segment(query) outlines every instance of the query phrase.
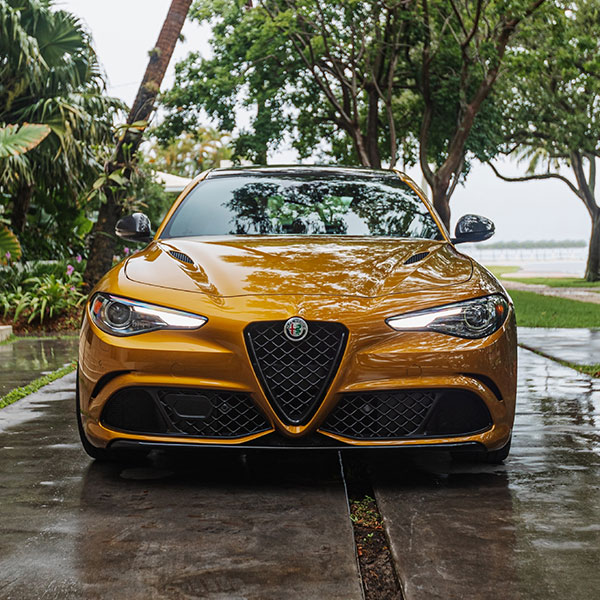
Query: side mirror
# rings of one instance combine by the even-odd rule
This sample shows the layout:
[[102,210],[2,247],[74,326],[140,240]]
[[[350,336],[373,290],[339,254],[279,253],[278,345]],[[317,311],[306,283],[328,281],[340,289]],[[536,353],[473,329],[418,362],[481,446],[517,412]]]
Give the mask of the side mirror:
[[486,240],[492,237],[495,232],[495,225],[490,219],[478,215],[468,214],[461,217],[456,224],[455,232],[455,236],[451,241],[455,244],[469,242],[477,242]]
[[130,241],[145,242],[151,241],[153,235],[151,229],[151,224],[149,219],[144,213],[136,213],[123,217],[117,223],[115,229],[116,235],[123,239]]

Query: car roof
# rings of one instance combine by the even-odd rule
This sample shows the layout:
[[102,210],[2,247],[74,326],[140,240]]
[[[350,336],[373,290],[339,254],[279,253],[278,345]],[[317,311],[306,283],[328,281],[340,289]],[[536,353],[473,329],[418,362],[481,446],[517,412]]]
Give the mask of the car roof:
[[383,176],[395,176],[395,172],[391,170],[354,167],[319,165],[274,165],[272,166],[251,166],[215,169],[210,171],[205,179],[210,179],[218,177],[255,176],[274,176],[317,177],[347,176],[363,178],[380,178]]

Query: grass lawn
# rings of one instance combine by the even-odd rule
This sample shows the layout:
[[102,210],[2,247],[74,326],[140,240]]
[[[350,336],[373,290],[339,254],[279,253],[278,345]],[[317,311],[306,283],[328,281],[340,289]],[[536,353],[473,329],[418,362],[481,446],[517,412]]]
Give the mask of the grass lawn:
[[582,328],[600,328],[600,304],[596,304],[537,294],[532,292],[514,290],[509,292],[514,302],[515,306],[518,325],[526,327]]
[[514,266],[491,265],[485,267],[495,276],[500,278],[504,274],[517,272],[521,270],[521,267],[512,265]]
[[551,287],[573,287],[598,288],[597,291],[600,292],[600,281],[594,282],[589,282],[583,279],[579,278],[564,277],[548,278],[537,277],[535,278],[525,278],[509,277],[510,281],[516,281],[528,284],[539,284]]

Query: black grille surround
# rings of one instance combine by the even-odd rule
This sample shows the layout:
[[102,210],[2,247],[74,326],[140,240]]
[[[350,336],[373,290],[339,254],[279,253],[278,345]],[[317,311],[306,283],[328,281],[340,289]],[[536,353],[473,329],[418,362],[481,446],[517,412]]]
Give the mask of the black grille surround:
[[340,323],[320,321],[307,321],[308,333],[304,339],[297,341],[289,340],[284,333],[285,320],[253,322],[245,328],[244,333],[249,356],[258,379],[268,400],[276,413],[285,424],[302,425],[309,421],[324,398],[330,385],[338,370],[348,340],[348,329]]
[[129,433],[183,437],[217,438],[233,439],[273,430],[267,419],[259,412],[249,394],[229,391],[186,388],[164,388],[144,386],[127,388],[120,390],[109,398],[102,412],[101,423],[112,429]]
[[492,422],[490,413],[483,400],[473,393],[464,390],[434,389],[411,389],[352,393],[342,394],[341,399],[319,430],[325,433],[331,433],[352,439],[363,440],[384,440],[449,436],[462,436],[481,432],[491,427]]

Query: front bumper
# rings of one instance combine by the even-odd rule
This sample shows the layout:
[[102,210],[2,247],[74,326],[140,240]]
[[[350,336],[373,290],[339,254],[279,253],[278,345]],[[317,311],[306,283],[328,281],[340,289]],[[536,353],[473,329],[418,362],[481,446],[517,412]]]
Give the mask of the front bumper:
[[[97,447],[116,447],[129,444],[148,446],[260,447],[411,448],[442,447],[454,449],[456,445],[493,450],[501,448],[509,439],[514,419],[516,379],[516,331],[512,311],[504,326],[491,336],[482,340],[466,340],[432,332],[393,332],[382,323],[381,328],[367,327],[358,317],[344,321],[348,328],[348,340],[339,366],[322,400],[304,424],[296,424],[286,421],[268,399],[255,372],[244,339],[245,322],[214,318],[203,328],[194,332],[159,331],[128,338],[116,338],[101,331],[86,317],[82,327],[80,349],[80,405],[85,436]],[[210,398],[223,396],[247,399],[260,417],[255,429],[206,435],[206,429],[165,426],[142,431],[118,426],[119,422],[107,418],[107,407],[117,397],[130,395],[132,390],[149,390],[163,418],[170,405],[160,399],[170,395],[198,394]],[[373,398],[381,404],[380,398],[396,394],[405,397],[416,392],[433,394],[432,406],[422,408],[424,416],[415,430],[382,436],[367,427],[359,435],[350,427],[331,427],[342,404],[352,398]],[[485,426],[463,431],[448,429],[428,430],[426,426],[434,406],[444,402],[448,395],[475,398],[490,416]]]

